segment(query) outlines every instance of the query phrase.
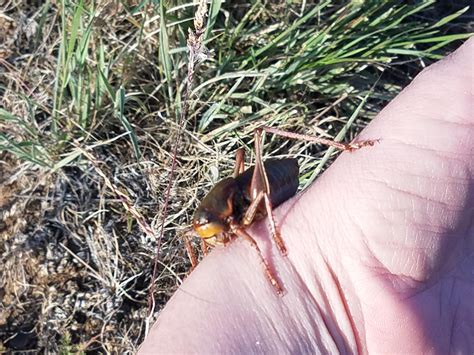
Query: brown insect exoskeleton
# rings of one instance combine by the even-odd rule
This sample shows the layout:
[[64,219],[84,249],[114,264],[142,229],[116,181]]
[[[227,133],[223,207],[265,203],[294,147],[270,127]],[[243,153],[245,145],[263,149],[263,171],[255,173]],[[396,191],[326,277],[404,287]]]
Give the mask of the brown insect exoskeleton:
[[[193,219],[193,229],[203,241],[202,245],[205,253],[207,248],[206,244],[213,246],[218,245],[225,245],[234,237],[245,238],[256,251],[262,263],[267,278],[279,294],[283,294],[283,289],[271,270],[258,245],[245,229],[255,221],[268,215],[271,234],[282,255],[287,255],[287,249],[281,236],[273,214],[273,209],[296,194],[299,182],[299,167],[296,159],[292,158],[267,160],[264,164],[262,158],[262,135],[263,131],[294,139],[301,139],[331,146],[347,151],[353,151],[365,146],[370,146],[374,144],[375,140],[368,140],[350,144],[344,144],[325,139],[285,131],[269,127],[260,127],[255,132],[255,151],[256,159],[255,166],[245,170],[244,163],[244,149],[237,150],[236,161],[233,176],[224,179],[217,183],[205,197],[195,212]],[[186,244],[193,268],[198,263],[187,237]]]

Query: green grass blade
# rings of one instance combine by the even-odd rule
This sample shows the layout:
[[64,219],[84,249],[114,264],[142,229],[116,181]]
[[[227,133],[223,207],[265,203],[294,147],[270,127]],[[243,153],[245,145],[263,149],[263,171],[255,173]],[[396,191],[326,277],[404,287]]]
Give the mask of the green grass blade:
[[138,139],[134,130],[124,113],[125,109],[125,104],[126,100],[125,95],[125,91],[123,87],[119,87],[121,88],[117,91],[116,104],[118,110],[117,115],[126,131],[129,133],[130,138],[136,159],[139,160],[141,156],[141,153],[139,147]]
[[222,0],[211,0],[209,6],[208,14],[208,18],[205,35],[205,40],[209,39],[211,33],[222,5]]
[[159,58],[161,66],[161,71],[163,72],[166,79],[168,92],[168,102],[173,102],[172,79],[172,61],[170,53],[169,44],[169,40],[167,31],[166,20],[166,14],[163,1],[160,1],[159,9],[160,21],[159,44]]
[[228,99],[237,89],[240,85],[244,79],[244,77],[240,77],[232,87],[217,104],[212,105],[211,108],[206,111],[203,115],[199,123],[198,129],[199,133],[206,129],[212,122],[214,118],[218,113],[224,104]]
[[[266,45],[259,49],[253,53],[253,58],[259,57],[270,49],[278,45],[279,46],[283,45],[286,41],[285,39],[293,32],[299,27],[301,26],[310,19],[317,15],[320,11],[330,4],[328,0],[321,3],[316,6],[304,16],[295,21],[294,23],[285,30],[280,33],[271,41]],[[249,60],[247,60],[242,63],[241,68],[243,68],[248,64]]]
[[46,167],[50,167],[49,161],[49,157],[45,151],[42,146],[34,142],[28,141],[24,141],[20,142],[16,141],[4,134],[0,132],[0,152],[5,151],[9,152],[14,155],[21,160],[28,161],[41,166]]
[[431,26],[429,27],[432,28],[436,28],[441,27],[450,22],[451,22],[458,17],[465,13],[471,7],[467,6],[462,9],[454,13],[443,18],[442,19]]

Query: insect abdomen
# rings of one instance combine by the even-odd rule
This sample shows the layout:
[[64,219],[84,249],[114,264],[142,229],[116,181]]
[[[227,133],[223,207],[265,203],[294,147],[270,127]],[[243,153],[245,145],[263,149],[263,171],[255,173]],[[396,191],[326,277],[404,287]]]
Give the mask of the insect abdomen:
[[270,199],[274,207],[276,207],[295,195],[299,184],[299,167],[296,159],[288,158],[287,159],[275,160],[270,160],[264,163],[264,164],[270,187]]
[[[265,169],[268,179],[270,187],[270,197],[273,207],[276,207],[290,198],[295,195],[299,184],[299,167],[296,159],[290,158],[278,159],[268,160],[264,162]],[[255,167],[251,167],[236,178],[236,182],[240,185],[243,191],[249,188],[252,175]]]

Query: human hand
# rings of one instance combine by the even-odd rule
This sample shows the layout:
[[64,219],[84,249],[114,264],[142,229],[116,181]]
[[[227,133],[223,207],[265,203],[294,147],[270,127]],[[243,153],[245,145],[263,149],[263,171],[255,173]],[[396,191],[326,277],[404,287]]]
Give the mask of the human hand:
[[474,105],[473,84],[474,42],[472,38],[452,55],[422,72],[396,99],[391,102],[363,132],[359,139],[381,139],[380,144],[351,153],[343,153],[308,191],[292,199],[276,210],[275,215],[288,249],[288,257],[282,257],[269,237],[266,223],[259,223],[249,231],[258,241],[286,291],[283,297],[278,296],[264,275],[254,250],[243,240],[237,240],[224,249],[214,250],[183,284],[164,309],[141,349],[141,353],[457,353],[474,353]]

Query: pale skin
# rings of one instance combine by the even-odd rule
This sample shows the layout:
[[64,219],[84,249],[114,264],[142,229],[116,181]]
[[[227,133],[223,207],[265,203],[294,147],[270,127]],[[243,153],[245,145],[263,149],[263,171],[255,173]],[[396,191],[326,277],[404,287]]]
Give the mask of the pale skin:
[[474,353],[474,60],[474,40],[470,40],[449,57],[425,70],[395,99],[379,115],[362,133],[358,139],[381,139],[378,144],[349,153],[345,152],[306,192],[295,197],[275,210],[275,217],[288,251],[287,256],[281,255],[269,234],[268,221],[257,223],[247,230],[257,242],[286,292],[280,297],[266,278],[254,249],[244,239],[237,239],[226,247],[213,250],[186,280],[161,313],[141,349],[141,353],[382,353],[386,354],[429,353]]

